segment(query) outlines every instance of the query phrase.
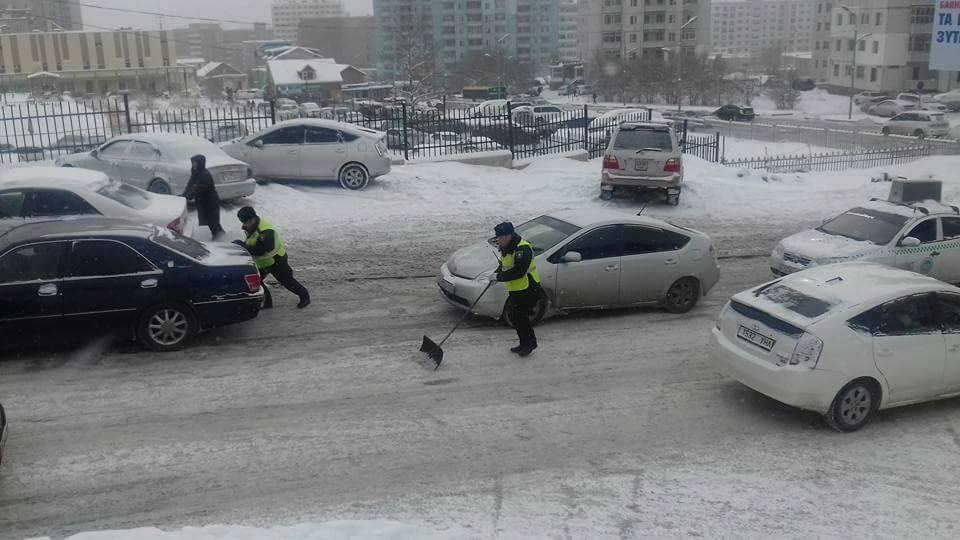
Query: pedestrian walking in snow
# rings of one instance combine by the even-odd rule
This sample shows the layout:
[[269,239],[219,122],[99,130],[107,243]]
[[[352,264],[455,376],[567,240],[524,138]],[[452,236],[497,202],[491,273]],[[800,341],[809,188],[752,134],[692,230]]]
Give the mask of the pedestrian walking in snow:
[[243,247],[252,255],[259,270],[265,295],[264,309],[272,308],[272,296],[264,281],[268,274],[272,274],[282,286],[299,297],[298,308],[306,308],[311,302],[310,295],[307,289],[294,278],[293,271],[289,264],[285,248],[277,231],[268,221],[258,216],[255,210],[251,207],[244,207],[239,210],[237,215],[247,236],[244,241],[238,240],[233,242]]
[[537,339],[530,318],[542,294],[542,290],[536,264],[532,245],[517,234],[512,223],[504,222],[495,226],[494,230],[499,245],[501,260],[494,279],[505,284],[509,294],[508,304],[510,309],[510,318],[513,323],[519,339],[519,345],[510,350],[522,357],[526,357],[538,347]]
[[209,227],[214,241],[219,240],[224,233],[220,223],[220,200],[211,174],[206,168],[206,157],[199,154],[191,157],[191,175],[183,195],[186,199],[195,201],[200,225]]
[[597,95],[595,91],[592,95],[593,104],[596,104],[597,102]]

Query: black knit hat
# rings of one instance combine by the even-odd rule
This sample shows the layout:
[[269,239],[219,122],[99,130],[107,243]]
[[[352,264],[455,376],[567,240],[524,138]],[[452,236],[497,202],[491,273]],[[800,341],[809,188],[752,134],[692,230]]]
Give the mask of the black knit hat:
[[514,225],[510,222],[503,222],[495,226],[494,231],[496,236],[500,237],[514,234]]
[[238,219],[242,222],[245,222],[258,217],[256,211],[251,207],[247,206],[240,209],[237,214]]

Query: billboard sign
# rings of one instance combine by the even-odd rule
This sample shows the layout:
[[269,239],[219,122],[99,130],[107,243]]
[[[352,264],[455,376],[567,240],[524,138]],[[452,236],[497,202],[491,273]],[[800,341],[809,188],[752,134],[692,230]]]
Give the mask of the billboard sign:
[[960,71],[960,0],[936,0],[936,6],[934,15],[929,62],[929,69],[936,70]]

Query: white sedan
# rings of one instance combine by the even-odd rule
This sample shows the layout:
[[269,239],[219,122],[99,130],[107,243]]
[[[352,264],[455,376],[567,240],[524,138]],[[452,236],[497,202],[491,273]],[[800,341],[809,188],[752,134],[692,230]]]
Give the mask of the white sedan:
[[189,232],[186,200],[178,196],[154,194],[111,179],[101,172],[76,168],[36,167],[25,167],[11,170],[0,177],[0,224],[14,220],[21,220],[81,216],[104,216],[166,227],[178,233]]
[[868,263],[850,263],[812,269],[739,293],[723,308],[712,334],[710,357],[720,370],[749,387],[786,404],[823,414],[828,424],[840,431],[853,431],[865,425],[877,410],[960,395],[960,289],[915,273]]
[[390,172],[391,164],[384,133],[345,123],[322,119],[297,119],[283,122],[223,147],[227,154],[250,165],[254,177],[263,180],[337,180],[344,189],[363,190],[372,179]]

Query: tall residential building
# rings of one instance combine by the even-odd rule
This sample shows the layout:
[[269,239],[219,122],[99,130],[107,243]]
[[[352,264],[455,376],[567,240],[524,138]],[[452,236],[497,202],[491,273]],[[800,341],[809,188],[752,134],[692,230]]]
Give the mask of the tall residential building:
[[82,30],[83,26],[80,0],[0,0],[0,10],[10,9],[15,10],[29,10],[29,15],[32,19],[31,30],[45,31],[62,30]]
[[[669,56],[679,50],[685,55],[708,54],[711,48],[710,31],[710,0],[579,0],[578,46],[581,60],[589,63],[599,55],[609,58],[663,55]],[[681,31],[681,26],[693,18],[697,18]]]
[[404,54],[413,42],[430,47],[436,51],[434,61],[438,72],[448,72],[458,63],[472,54],[490,54],[499,56],[507,61],[531,64],[536,72],[543,72],[559,59],[559,0],[373,0],[378,76],[385,81],[397,77]]
[[223,30],[219,23],[192,23],[186,28],[175,28],[173,32],[181,58],[190,58],[203,59],[208,62],[223,61],[225,52]]
[[372,52],[374,23],[372,15],[360,17],[308,18],[300,20],[298,45],[318,50],[324,57],[335,58],[337,62],[363,68],[373,66]]
[[346,15],[343,5],[343,0],[275,0],[271,7],[272,22],[276,39],[290,41],[296,43],[298,39],[298,30],[301,19],[308,18],[342,17]]
[[711,10],[711,26],[712,54],[721,54],[725,56],[759,56],[764,50],[777,49],[783,53],[808,52],[812,50],[816,0],[714,0]]
[[579,59],[579,55],[577,45],[577,39],[578,11],[577,0],[560,0],[559,13],[559,29],[558,42],[559,56],[561,61],[574,61]]
[[[862,0],[855,6],[851,5],[845,10],[842,3],[834,1],[818,1],[816,8],[813,55],[813,68],[817,79],[836,91],[849,92],[852,73],[854,92],[869,90],[892,93],[917,90],[920,86],[928,90],[945,90],[960,86],[960,75],[956,72],[939,72],[928,69],[929,56],[935,0]],[[856,48],[856,64],[853,63]]]

